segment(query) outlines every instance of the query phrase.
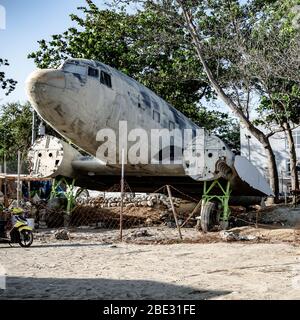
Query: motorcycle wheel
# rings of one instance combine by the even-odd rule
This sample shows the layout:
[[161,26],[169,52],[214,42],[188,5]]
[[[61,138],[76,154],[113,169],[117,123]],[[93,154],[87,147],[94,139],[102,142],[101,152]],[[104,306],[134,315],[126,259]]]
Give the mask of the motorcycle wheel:
[[19,245],[22,247],[30,247],[33,242],[33,235],[32,231],[28,230],[22,230],[21,232],[20,230],[20,234]]

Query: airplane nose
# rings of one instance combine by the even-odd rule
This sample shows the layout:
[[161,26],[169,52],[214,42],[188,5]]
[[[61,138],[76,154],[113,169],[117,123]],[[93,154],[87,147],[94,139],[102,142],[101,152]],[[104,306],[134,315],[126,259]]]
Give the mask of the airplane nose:
[[27,93],[30,98],[41,98],[40,95],[46,92],[49,87],[60,89],[65,89],[66,85],[66,81],[64,73],[60,70],[52,69],[47,69],[43,70],[37,70],[30,74],[26,82],[26,89]]

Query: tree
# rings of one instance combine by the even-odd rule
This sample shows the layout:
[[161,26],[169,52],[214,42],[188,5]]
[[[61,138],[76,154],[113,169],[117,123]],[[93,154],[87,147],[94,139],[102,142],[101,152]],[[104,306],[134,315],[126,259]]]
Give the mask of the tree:
[[0,143],[0,157],[2,160],[5,154],[6,158],[12,165],[10,169],[16,172],[17,165],[16,161],[17,157],[17,152],[21,151],[22,159],[25,159],[29,147],[31,142],[31,127],[32,111],[31,107],[29,103],[23,105],[19,103],[9,103],[0,107],[0,134],[1,138]]
[[[249,68],[257,79],[257,90],[261,97],[261,102],[257,110],[259,118],[255,122],[267,128],[270,132],[285,131],[289,148],[290,160],[291,182],[292,190],[299,189],[299,182],[297,168],[297,158],[292,131],[293,127],[298,126],[300,122],[300,92],[299,88],[300,76],[299,72],[300,68],[300,62],[299,57],[300,51],[300,38],[299,31],[294,25],[295,14],[291,8],[300,2],[292,0],[283,0],[285,1],[276,2],[270,6],[265,6],[263,15],[260,19],[252,33],[251,50],[248,49]],[[261,4],[253,3],[254,6],[261,6]]]
[[[154,7],[146,4],[143,9],[133,14],[128,14],[125,9],[115,10],[99,10],[92,1],[86,0],[87,6],[78,9],[85,15],[82,17],[71,13],[71,19],[78,23],[78,28],[73,27],[61,34],[53,35],[51,41],[47,42],[43,40],[39,41],[40,49],[29,55],[40,68],[57,67],[66,57],[73,57],[99,60],[127,74],[151,89],[199,125],[210,129],[219,132],[226,137],[227,130],[231,128],[225,120],[233,121],[229,116],[221,112],[208,112],[200,100],[213,98],[213,94],[205,76],[202,71],[202,67],[194,53],[190,38],[173,17],[158,14]],[[228,136],[236,134],[230,130]],[[238,143],[235,148],[239,149],[239,141],[233,140]],[[224,126],[217,130],[220,125]]]
[[[9,78],[6,78],[5,73],[4,71],[0,71],[0,85],[3,90],[6,90],[5,94],[8,95],[15,89],[17,83],[18,82],[14,80]],[[3,66],[9,66],[8,60],[0,58],[0,67]]]
[[[17,166],[16,160],[18,151],[21,151],[21,157],[24,162],[27,158],[28,151],[31,145],[32,131],[32,114],[33,110],[29,102],[22,104],[18,102],[10,103],[0,106],[0,134],[1,138],[0,143],[0,159],[3,159],[5,154],[6,159],[11,165],[9,169],[12,171],[16,172]],[[48,134],[62,138],[50,126],[46,124],[46,132]],[[22,169],[27,170],[27,167]]]
[[274,82],[273,92],[271,92],[267,95],[263,96],[259,108],[257,109],[258,113],[261,117],[255,120],[255,123],[267,127],[277,128],[274,132],[284,131],[286,134],[287,142],[289,150],[291,179],[291,186],[292,190],[299,190],[299,181],[297,169],[297,157],[292,129],[299,126],[300,91],[298,86],[289,81],[288,84],[282,84],[276,87]]
[[[177,2],[182,10],[187,28],[192,37],[197,55],[203,66],[205,72],[213,89],[214,89],[221,100],[231,109],[250,132],[263,146],[266,152],[268,159],[268,163],[270,184],[276,197],[278,196],[279,188],[278,173],[276,163],[275,156],[268,138],[264,132],[255,126],[249,117],[248,109],[241,102],[240,96],[246,93],[249,97],[251,82],[244,78],[244,83],[240,83],[243,78],[240,71],[237,67],[237,62],[243,59],[241,52],[233,50],[227,54],[226,49],[222,52],[222,45],[230,43],[235,39],[237,48],[242,40],[238,38],[241,34],[238,30],[242,27],[238,22],[240,17],[243,17],[243,11],[237,1],[214,1],[214,6],[211,21],[222,23],[213,31],[217,31],[208,42],[212,41],[213,45],[220,45],[222,54],[217,61],[221,63],[222,68],[228,69],[232,76],[230,83],[224,85],[212,71],[205,55],[205,34],[200,30],[199,25],[203,25],[204,17],[208,15],[202,6],[200,12],[195,8],[194,3],[199,1],[188,1],[186,2],[178,0]],[[221,38],[219,35],[225,32],[229,33]],[[226,19],[219,21],[220,16]],[[232,71],[236,71],[237,75],[233,75]],[[230,89],[226,93],[226,87]],[[221,26],[224,30],[219,30]],[[216,56],[212,58],[216,61]],[[219,11],[221,7],[223,11]]]
[[[282,1],[249,1],[246,5],[242,5],[236,0],[210,0],[205,1],[189,0],[185,1],[181,0],[174,1],[170,0],[147,1],[135,1],[156,8],[156,12],[173,18],[191,38],[198,58],[202,65],[203,69],[212,88],[218,96],[240,120],[251,133],[258,139],[265,149],[268,161],[270,183],[276,197],[279,193],[277,168],[274,154],[268,138],[277,130],[273,130],[267,134],[254,123],[250,117],[251,109],[251,97],[259,92],[258,88],[265,88],[264,83],[253,71],[253,65],[251,59],[256,51],[265,58],[265,69],[270,68],[272,62],[276,61],[276,54],[270,62],[269,56],[271,51],[265,44],[274,41],[273,35],[266,26],[261,23],[267,16],[272,26],[276,17],[281,8]],[[289,68],[277,67],[277,72],[272,75],[286,78],[294,81],[299,73],[293,74]],[[280,61],[286,66],[286,62],[290,60],[290,53],[279,43],[274,44],[279,46],[281,51]],[[255,36],[258,30],[257,24],[262,26],[265,43],[261,42],[259,47],[256,42]],[[278,22],[279,32],[284,31],[288,24],[282,20]],[[287,11],[286,4],[295,4],[296,0],[285,0],[282,7]],[[298,58],[299,51],[295,50],[293,57]]]

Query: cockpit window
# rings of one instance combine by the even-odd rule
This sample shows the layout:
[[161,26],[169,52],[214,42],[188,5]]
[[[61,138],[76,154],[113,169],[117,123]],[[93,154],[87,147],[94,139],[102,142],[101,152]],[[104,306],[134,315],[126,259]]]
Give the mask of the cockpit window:
[[71,73],[79,74],[85,76],[86,74],[86,67],[78,65],[76,65],[71,63],[67,63],[63,66],[63,70]]
[[109,87],[110,88],[112,88],[111,77],[109,74],[103,71],[101,71],[101,73],[100,82],[105,85]]
[[92,77],[99,78],[99,73],[98,69],[92,68],[93,67],[88,67],[88,75]]

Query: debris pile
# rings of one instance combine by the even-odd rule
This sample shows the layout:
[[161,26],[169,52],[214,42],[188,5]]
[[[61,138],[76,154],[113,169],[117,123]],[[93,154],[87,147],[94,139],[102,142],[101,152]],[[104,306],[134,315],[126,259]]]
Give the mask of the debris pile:
[[[132,193],[123,197],[123,226],[126,228],[137,226],[145,226],[164,225],[174,229],[176,226],[169,198],[165,195],[161,194],[154,194],[133,196]],[[100,197],[89,199],[84,201],[80,201],[73,213],[71,219],[71,225],[74,226],[86,225],[101,228],[119,228],[121,197],[117,196],[112,196],[110,197]],[[196,204],[192,202],[173,197],[172,199],[177,212],[177,216],[179,224],[182,224],[190,214],[194,208]],[[191,219],[187,225],[187,227],[194,226],[196,223],[195,219]]]
[[[162,194],[158,194],[142,195],[135,196],[132,194],[128,194],[123,197],[123,203],[124,207],[128,208],[135,207],[149,207],[154,208],[162,207],[172,211],[169,199],[166,195]],[[79,199],[79,204],[83,205],[87,205],[91,207],[103,208],[107,208],[120,207],[121,205],[121,196],[110,196],[108,197],[100,197],[89,199]],[[180,205],[181,199],[173,197],[174,206],[178,208]]]
[[242,235],[237,232],[231,231],[229,231],[223,230],[219,232],[221,239],[225,241],[253,241],[259,239],[254,235]]
[[138,238],[142,238],[153,237],[153,235],[149,233],[147,229],[142,229],[140,230],[135,230],[129,233],[129,234],[126,238],[127,241],[134,240]]
[[57,230],[54,234],[55,238],[58,240],[69,240],[70,238],[70,233],[65,229],[59,229],[61,230]]

